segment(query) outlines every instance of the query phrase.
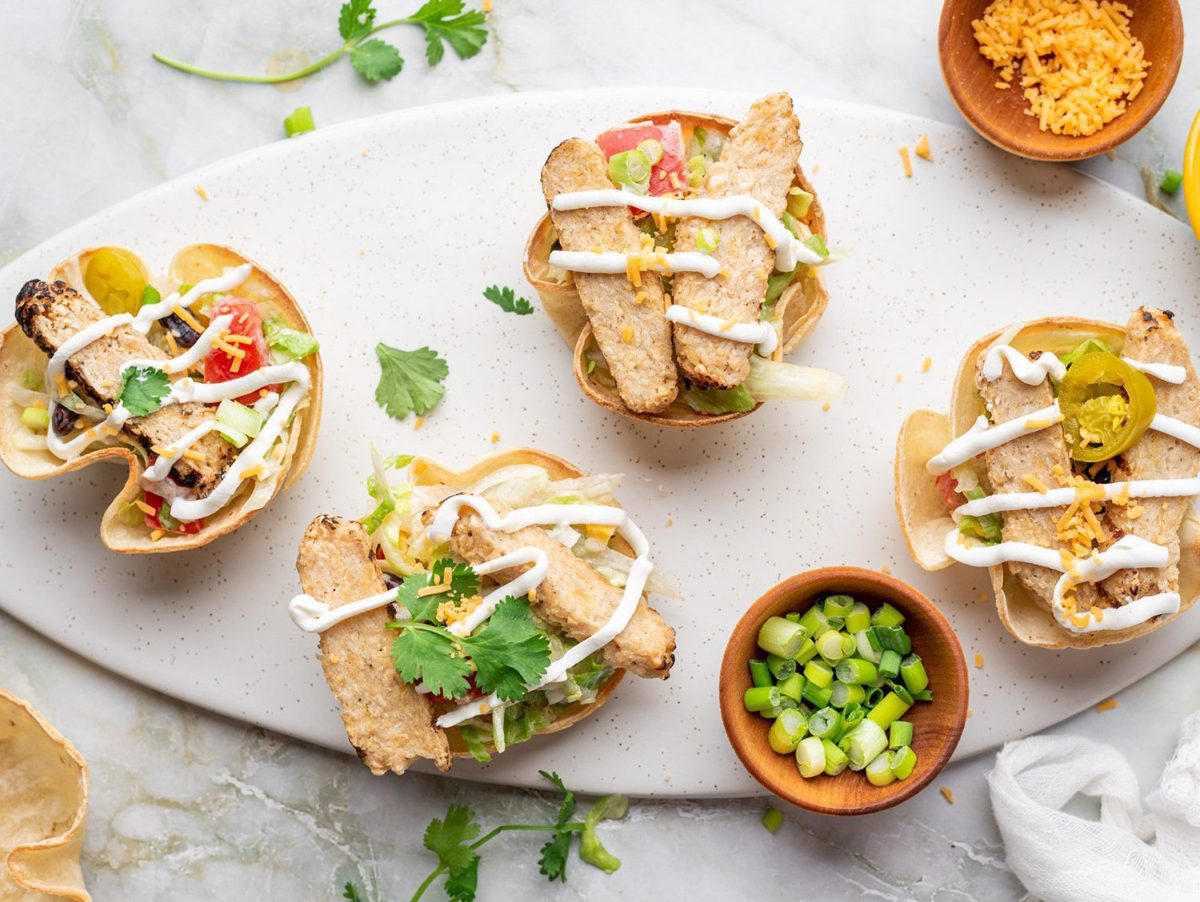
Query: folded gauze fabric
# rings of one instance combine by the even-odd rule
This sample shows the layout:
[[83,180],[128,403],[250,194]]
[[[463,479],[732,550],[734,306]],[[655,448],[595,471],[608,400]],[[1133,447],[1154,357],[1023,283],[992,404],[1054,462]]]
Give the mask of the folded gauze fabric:
[[[996,765],[988,775],[993,809],[1005,844],[1008,864],[1032,895],[1048,901],[1087,899],[1091,902],[1143,899],[1165,902],[1196,900],[1200,891],[1200,711],[1185,719],[1177,749],[1167,764],[1157,790],[1145,799],[1149,814],[1142,809],[1136,777],[1129,763],[1112,747],[1080,737],[1039,736],[1008,743],[998,755]],[[1080,793],[1100,800],[1099,822],[1074,816],[1060,810],[1071,798]]]

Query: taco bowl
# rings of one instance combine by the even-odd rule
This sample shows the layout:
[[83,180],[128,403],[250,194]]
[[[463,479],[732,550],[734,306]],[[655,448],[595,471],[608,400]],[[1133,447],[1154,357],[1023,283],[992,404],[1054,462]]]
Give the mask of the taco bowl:
[[[446,771],[455,756],[485,761],[511,744],[565,729],[600,709],[628,670],[645,677],[667,678],[674,660],[674,631],[643,599],[647,591],[665,586],[652,572],[643,538],[612,495],[619,477],[589,476],[562,459],[530,448],[490,456],[462,472],[425,458],[375,458],[369,487],[376,509],[360,521],[325,515],[312,520],[302,539],[297,564],[302,591],[288,609],[298,627],[320,635],[320,659],[327,681],[339,701],[349,740],[373,774],[402,773],[417,759],[427,759]],[[462,644],[462,680],[438,671],[437,652],[418,648],[415,635],[429,641]],[[498,653],[483,660],[473,643],[490,644]],[[510,630],[504,646],[494,629]],[[530,649],[530,661],[514,663]]]
[[[166,553],[200,547],[246,523],[305,471],[314,450],[321,410],[322,368],[308,321],[290,293],[267,272],[228,247],[198,243],[177,252],[164,276],[155,277],[134,253],[118,246],[88,249],[54,267],[47,280],[30,280],[17,296],[17,323],[0,332],[0,460],[18,477],[43,480],[106,460],[126,466],[126,481],[101,518],[100,535],[106,546],[119,553]],[[273,374],[275,382],[252,385]]]
[[1127,641],[1160,628],[1193,604],[1200,591],[1200,533],[1191,503],[1200,493],[1200,409],[1195,402],[1200,393],[1188,348],[1168,312],[1139,307],[1126,326],[1083,318],[1049,317],[992,333],[971,345],[957,370],[948,414],[926,409],[909,414],[898,437],[895,468],[895,501],[901,529],[914,561],[928,571],[960,562],[987,567],[1001,622],[1020,642],[1046,648],[1088,648]]
[[[648,114],[600,135],[595,142],[570,138],[552,152],[541,175],[549,210],[535,226],[526,244],[523,271],[573,355],[573,371],[586,396],[608,410],[658,425],[694,427],[738,419],[774,398],[824,399],[845,393],[844,381],[823,371],[787,367],[780,362],[814,327],[829,303],[819,267],[829,261],[823,208],[798,162],[801,144],[790,97],[779,93],[754,103],[743,122],[709,114],[675,111]],[[645,165],[646,184],[619,181],[619,160],[648,143],[659,159]],[[758,222],[771,222],[804,258],[783,271],[771,261],[777,244]],[[747,216],[719,210],[720,218],[701,219],[692,200],[746,205]],[[594,269],[589,251],[616,257],[621,271]],[[657,203],[678,204],[675,214],[637,208]],[[719,273],[707,276],[686,269],[688,258]],[[597,192],[624,191],[600,202]],[[558,209],[558,204],[597,204]]]

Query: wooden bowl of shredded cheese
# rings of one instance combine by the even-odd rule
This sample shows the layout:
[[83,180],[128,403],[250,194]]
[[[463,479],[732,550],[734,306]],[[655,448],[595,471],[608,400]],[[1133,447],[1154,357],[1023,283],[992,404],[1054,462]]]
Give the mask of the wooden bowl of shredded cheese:
[[1131,137],[1153,117],[1167,97],[1178,75],[1183,51],[1183,20],[1178,0],[946,0],[939,25],[939,53],[944,79],[960,112],[981,135],[1003,149],[1030,159],[1057,161],[1081,160],[1110,150]]

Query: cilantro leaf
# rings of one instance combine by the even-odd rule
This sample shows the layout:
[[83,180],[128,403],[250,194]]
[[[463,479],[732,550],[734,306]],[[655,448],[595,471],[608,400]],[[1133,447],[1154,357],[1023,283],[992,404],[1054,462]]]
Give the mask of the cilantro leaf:
[[373,27],[376,11],[373,7],[372,0],[349,0],[339,9],[338,28],[340,36],[346,41],[350,41],[365,36]]
[[432,66],[437,65],[444,57],[444,41],[451,46],[461,60],[475,56],[487,41],[488,33],[483,26],[486,16],[479,10],[464,11],[464,0],[429,0],[408,20],[425,28],[427,62]]
[[422,624],[400,622],[393,625],[400,631],[393,643],[391,653],[395,668],[405,682],[412,683],[421,682],[434,693],[449,698],[459,698],[466,694],[470,686],[466,677],[472,672],[470,662],[457,654],[454,637],[442,630]]
[[448,374],[448,364],[432,349],[425,347],[412,351],[397,349],[380,342],[375,348],[381,369],[381,376],[374,397],[390,416],[401,420],[411,413],[423,415],[440,401],[446,391],[443,382]]
[[474,635],[459,640],[464,650],[470,657],[476,668],[476,685],[484,691],[507,701],[516,701],[524,697],[527,685],[536,683],[548,667],[550,660],[550,646],[546,635],[533,623],[528,600],[510,596],[499,603],[489,618]]
[[538,771],[541,776],[552,783],[564,794],[559,809],[556,822],[558,828],[551,839],[542,847],[538,870],[551,881],[557,880],[566,881],[566,867],[572,840],[572,832],[560,829],[570,822],[576,808],[575,794],[566,788],[560,776],[555,772]]
[[[479,577],[470,565],[447,558],[442,558],[435,561],[428,572],[413,574],[405,578],[398,591],[397,602],[407,608],[414,621],[434,623],[437,607],[442,603],[448,601],[455,603],[478,594],[480,585]],[[447,570],[450,574],[450,591],[420,597],[419,591],[432,585],[444,585]]]
[[468,865],[459,871],[450,873],[444,882],[443,887],[449,902],[475,902],[478,879],[479,856],[474,854]]
[[171,391],[171,386],[165,371],[156,367],[148,366],[126,367],[122,372],[123,381],[119,397],[120,404],[126,408],[133,416],[145,416],[159,409],[163,401]]
[[372,39],[357,45],[350,52],[350,58],[353,68],[369,82],[377,82],[381,80],[390,80],[400,73],[404,64],[403,58],[395,47],[380,39]]
[[438,856],[440,865],[452,874],[459,874],[471,866],[478,856],[470,847],[470,842],[478,837],[480,830],[474,811],[467,805],[450,805],[444,819],[433,819],[426,829],[423,840],[424,846]]
[[344,885],[343,892],[343,898],[352,902],[363,902],[363,898],[357,886],[352,882],[348,882]]
[[501,287],[497,285],[492,285],[485,289],[483,293],[484,297],[499,307],[502,311],[519,315],[527,315],[534,313],[534,306],[524,297],[516,297],[514,290],[510,287]]
[[317,339],[309,333],[289,327],[281,317],[269,317],[263,323],[264,338],[269,347],[294,360],[302,359],[316,352],[320,348]]

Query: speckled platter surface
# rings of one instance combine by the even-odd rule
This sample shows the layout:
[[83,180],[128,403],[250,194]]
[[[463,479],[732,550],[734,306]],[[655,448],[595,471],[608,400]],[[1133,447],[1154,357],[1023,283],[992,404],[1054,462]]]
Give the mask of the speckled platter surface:
[[[316,642],[289,622],[284,604],[297,589],[294,555],[303,527],[316,512],[363,513],[370,440],[390,453],[420,452],[458,467],[498,448],[531,443],[589,470],[627,473],[621,496],[686,599],[657,605],[678,628],[679,660],[668,683],[626,679],[608,706],[570,731],[515,747],[488,767],[456,762],[456,777],[534,786],[539,767],[569,773],[577,789],[653,795],[737,795],[758,791],[726,743],[717,707],[716,676],[726,636],[744,609],[778,580],[806,568],[837,563],[890,568],[941,604],[972,662],[972,713],[957,754],[960,758],[1056,722],[1149,672],[1200,638],[1200,607],[1146,639],[1090,652],[1051,652],[1020,646],[998,624],[984,572],[960,568],[926,575],[909,562],[892,508],[892,447],[904,414],[918,406],[945,408],[960,353],[980,335],[1014,320],[1066,313],[1123,321],[1134,304],[1172,308],[1193,345],[1200,339],[1200,253],[1185,227],[1136,199],[1064,168],[1017,161],[962,130],[885,110],[799,100],[805,165],[826,206],[831,241],[852,255],[827,271],[830,310],[791,361],[839,370],[850,380],[850,395],[824,413],[818,405],[768,405],[749,418],[685,434],[610,415],[582,397],[571,375],[570,353],[544,315],[508,317],[480,297],[489,283],[520,285],[522,242],[543,209],[537,171],[553,145],[642,112],[675,107],[739,116],[752,97],[691,90],[623,90],[518,95],[409,110],[307,135],[234,158],[122,203],[45,243],[0,271],[0,296],[11,299],[21,284],[85,245],[122,243],[162,266],[178,247],[201,240],[230,244],[271,271],[291,289],[321,337],[327,373],[323,428],[311,468],[300,484],[242,530],[195,552],[152,559],[120,557],[105,550],[97,534],[100,515],[123,475],[104,467],[37,484],[0,472],[0,606],[62,644],[140,682],[219,712],[329,747],[351,752],[314,655]],[[402,347],[434,346],[450,361],[446,398],[420,429],[390,420],[373,401],[378,340]],[[936,162],[914,161],[914,178],[904,179],[897,148],[929,134]]]

